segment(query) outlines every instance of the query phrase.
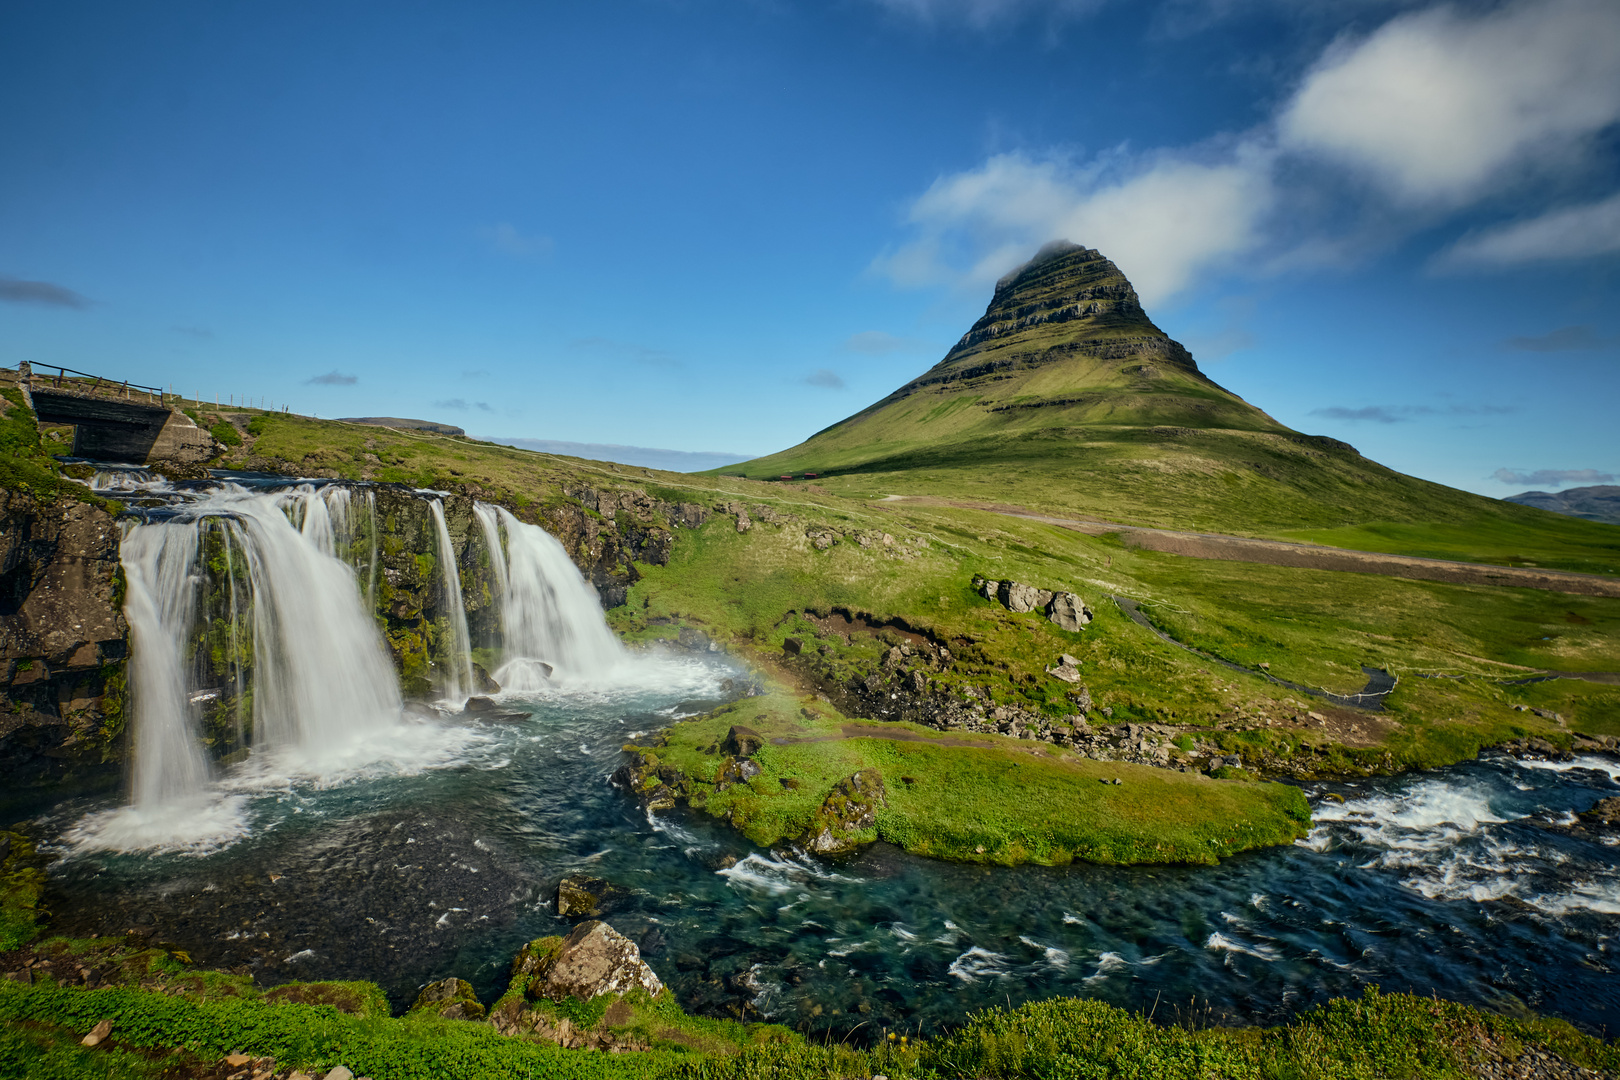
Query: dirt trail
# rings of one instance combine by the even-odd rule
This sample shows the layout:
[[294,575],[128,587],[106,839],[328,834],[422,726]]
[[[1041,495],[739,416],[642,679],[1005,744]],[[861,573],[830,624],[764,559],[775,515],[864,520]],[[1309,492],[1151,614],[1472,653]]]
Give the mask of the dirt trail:
[[941,505],[984,511],[1060,526],[1090,535],[1118,534],[1127,546],[1196,558],[1248,562],[1305,569],[1353,572],[1459,584],[1530,588],[1580,595],[1620,598],[1620,578],[1595,574],[1516,567],[1359,551],[1301,543],[1247,538],[1227,535],[1136,527],[1107,522],[1042,515],[1018,507],[922,497],[889,497],[883,501]]

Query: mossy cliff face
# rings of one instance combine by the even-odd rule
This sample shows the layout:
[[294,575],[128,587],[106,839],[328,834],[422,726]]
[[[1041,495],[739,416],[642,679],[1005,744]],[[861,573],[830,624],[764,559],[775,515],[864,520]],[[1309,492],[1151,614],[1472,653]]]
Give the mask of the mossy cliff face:
[[102,765],[118,757],[125,716],[125,663],[127,656],[127,626],[122,615],[123,585],[118,559],[119,529],[112,516],[97,505],[60,498],[45,502],[25,492],[0,490],[0,688],[0,772],[11,794],[38,785],[71,785],[108,779]]
[[[0,733],[0,777],[24,790],[59,790],[65,784],[116,784],[126,751],[128,627],[124,619],[119,524],[102,505],[0,489]],[[431,697],[452,657],[453,627],[440,558],[455,563],[482,692],[496,688],[485,680],[499,658],[501,635],[497,580],[471,492],[455,491],[441,498],[451,548],[441,553],[430,497],[403,486],[366,484],[350,488],[350,530],[338,555],[353,567],[409,697]],[[188,647],[200,734],[213,759],[229,762],[241,757],[253,741],[254,606],[247,555],[225,526],[205,525],[198,540],[202,574],[197,622]],[[513,499],[506,504],[516,517],[553,533],[610,608],[621,603],[639,575],[636,564],[666,564],[677,528],[699,526],[708,513],[696,504],[671,503],[632,486],[601,490],[577,484],[541,500]]]

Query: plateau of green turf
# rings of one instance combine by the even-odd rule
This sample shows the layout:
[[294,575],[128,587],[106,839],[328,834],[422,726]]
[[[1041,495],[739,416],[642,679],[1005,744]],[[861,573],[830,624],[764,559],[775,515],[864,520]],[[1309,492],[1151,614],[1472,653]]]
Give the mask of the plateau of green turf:
[[[886,790],[870,839],[882,839],[918,854],[975,862],[1061,864],[1079,860],[1102,864],[1207,863],[1252,847],[1290,843],[1309,830],[1309,808],[1297,787],[1229,780],[1138,765],[1096,762],[1046,744],[997,735],[940,732],[911,723],[852,724],[825,703],[777,690],[669,728],[666,744],[645,751],[693,780],[688,803],[726,819],[763,847],[804,836],[835,784],[861,770],[876,770]],[[715,790],[716,774],[726,759],[717,749],[732,725],[748,726],[767,740],[752,758],[764,771],[747,782]]]

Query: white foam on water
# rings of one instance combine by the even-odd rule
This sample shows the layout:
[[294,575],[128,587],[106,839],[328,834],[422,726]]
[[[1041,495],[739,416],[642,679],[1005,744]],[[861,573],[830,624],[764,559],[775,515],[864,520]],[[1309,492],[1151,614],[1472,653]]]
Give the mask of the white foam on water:
[[835,873],[808,858],[765,856],[758,853],[752,853],[732,866],[715,871],[730,883],[749,890],[777,895],[806,888],[809,882],[820,881],[851,883],[860,880]]
[[1588,770],[1603,773],[1613,780],[1620,781],[1620,761],[1595,755],[1581,755],[1567,762],[1559,762],[1528,759],[1520,760],[1515,763],[1522,767],[1563,773],[1575,770]]
[[1009,974],[1008,958],[1004,955],[974,945],[958,956],[948,967],[948,973],[957,978],[969,983],[986,978],[1001,978]]
[[1226,936],[1217,931],[1211,934],[1205,943],[1204,948],[1214,951],[1248,955],[1262,960],[1273,961],[1279,959],[1280,955],[1274,948],[1258,943],[1248,944]]
[[1447,777],[1430,777],[1398,792],[1378,792],[1345,800],[1343,804],[1328,802],[1313,809],[1313,816],[1318,827],[1330,825],[1350,833],[1367,845],[1383,849],[1428,852],[1454,847],[1462,837],[1476,834],[1483,825],[1504,823],[1509,819],[1498,815],[1491,806],[1489,794],[1479,782],[1461,782]]
[[190,798],[148,805],[128,805],[89,814],[63,833],[62,841],[73,855],[95,852],[156,854],[207,855],[229,846],[251,832],[246,798],[219,798],[206,792]]
[[1130,963],[1122,954],[1112,951],[1105,951],[1099,955],[1097,967],[1092,975],[1086,977],[1083,981],[1087,984],[1094,984],[1106,980],[1117,973],[1130,970]]
[[701,846],[701,842],[697,836],[674,821],[656,815],[649,805],[646,810],[646,816],[650,827],[657,833],[664,835],[689,848],[696,846]]
[[1067,951],[1040,942],[1020,934],[1019,940],[1027,946],[1041,951],[1045,961],[1049,966],[1059,969],[1066,969],[1070,962],[1070,955]]
[[1530,905],[1550,915],[1591,914],[1620,915],[1620,881],[1611,879],[1604,881],[1577,881],[1569,892],[1553,896],[1532,895],[1524,898]]

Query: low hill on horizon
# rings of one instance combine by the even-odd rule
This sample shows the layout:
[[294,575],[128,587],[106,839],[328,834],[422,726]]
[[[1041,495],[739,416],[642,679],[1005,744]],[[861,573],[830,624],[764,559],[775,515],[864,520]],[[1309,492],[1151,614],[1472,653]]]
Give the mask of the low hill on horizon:
[[1296,432],[1202,373],[1191,354],[1152,322],[1124,273],[1098,251],[1058,240],[999,282],[986,312],[939,363],[874,404],[783,451],[715,471],[757,479],[814,472],[823,487],[843,494],[933,496],[1137,525],[1298,539],[1353,548],[1510,562],[1554,557],[1567,566],[1610,571],[1620,567],[1620,531],[1592,522],[1578,522],[1409,476],[1370,460],[1342,440]]
[[1567,489],[1561,492],[1529,491],[1505,497],[1506,501],[1539,508],[1550,512],[1597,522],[1620,525],[1620,485],[1594,485]]

